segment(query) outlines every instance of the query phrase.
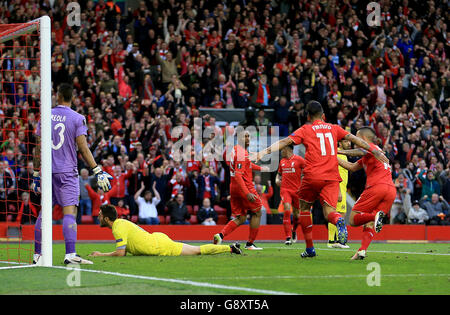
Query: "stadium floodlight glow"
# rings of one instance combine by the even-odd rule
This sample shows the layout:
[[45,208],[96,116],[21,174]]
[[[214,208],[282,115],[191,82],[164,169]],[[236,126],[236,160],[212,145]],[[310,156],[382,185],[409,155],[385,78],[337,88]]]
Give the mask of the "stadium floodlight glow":
[[[39,63],[40,89],[39,88],[41,131],[41,193],[42,241],[41,245],[42,253],[39,264],[45,266],[52,266],[52,161],[51,116],[52,94],[51,69],[51,21],[49,16],[43,16],[39,18],[26,23],[8,24],[0,25],[0,45],[12,41],[13,45],[6,48],[13,48],[13,55],[9,58],[5,58],[2,62],[8,59],[13,63],[12,69],[2,69],[3,72],[10,72],[13,76],[12,84],[16,86],[23,82],[16,82],[15,73],[21,71],[25,72],[31,70],[25,67],[16,69],[15,60],[15,50],[22,49],[26,50],[25,62],[34,62]],[[39,40],[39,47],[27,45],[18,47],[14,47],[14,43],[33,33],[38,33],[34,37]],[[27,52],[32,49],[39,51],[39,59],[29,57]],[[20,253],[19,255],[18,262],[21,262]],[[2,81],[4,78],[5,73],[2,73]],[[2,90],[2,93],[7,93]]]

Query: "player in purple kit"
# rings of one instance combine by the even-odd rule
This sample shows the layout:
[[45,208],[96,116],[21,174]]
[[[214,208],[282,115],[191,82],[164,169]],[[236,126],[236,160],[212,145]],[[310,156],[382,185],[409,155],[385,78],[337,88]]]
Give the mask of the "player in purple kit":
[[[61,83],[58,89],[57,99],[58,105],[52,109],[52,191],[53,205],[58,204],[63,208],[63,233],[65,241],[66,253],[64,260],[65,264],[73,263],[78,264],[92,264],[92,262],[77,255],[75,248],[77,237],[76,215],[80,192],[77,164],[77,147],[87,165],[92,169],[99,187],[106,192],[112,188],[109,182],[110,175],[103,171],[96,163],[86,141],[87,129],[85,117],[70,108],[72,99],[72,86],[66,83]],[[36,193],[40,193],[40,176],[39,172],[40,164],[40,124],[37,126],[37,144],[33,163],[34,167],[32,190]],[[41,214],[39,214],[35,227],[35,251],[33,263],[38,263],[41,253]]]

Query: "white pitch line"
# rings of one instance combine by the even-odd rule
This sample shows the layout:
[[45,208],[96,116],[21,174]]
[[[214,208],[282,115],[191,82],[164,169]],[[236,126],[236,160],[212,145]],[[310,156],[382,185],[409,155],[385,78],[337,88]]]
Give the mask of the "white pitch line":
[[[313,276],[303,275],[269,276],[255,276],[233,277],[212,277],[214,278],[209,277],[208,279],[215,280],[233,280],[242,279],[255,280],[260,279],[264,280],[271,279],[316,279],[339,278],[365,278],[368,276],[361,273],[361,275],[319,275]],[[381,277],[450,277],[450,274],[382,274]],[[202,279],[201,277],[197,279]]]
[[[278,291],[258,289],[244,287],[230,286],[210,283],[204,282],[198,282],[189,280],[185,280],[165,278],[160,278],[154,277],[129,274],[97,270],[81,269],[81,268],[76,270],[87,272],[109,275],[130,278],[145,280],[166,282],[175,283],[200,287],[214,288],[218,289],[233,290],[244,291],[254,293],[259,293],[269,295],[299,295],[296,293]],[[68,270],[66,267],[60,266],[53,266],[51,267],[42,267],[45,268],[50,268]]]
[[[371,250],[370,249],[366,252],[373,253],[382,253],[403,254],[408,254],[427,255],[446,256],[450,256],[450,253],[443,253],[413,252],[395,251],[391,251]],[[355,250],[353,249],[343,249],[323,248],[314,248],[317,250],[333,251],[340,252],[355,252]],[[300,248],[290,247],[289,248],[285,247],[266,247],[268,248],[290,250],[301,250]]]
[[28,265],[11,266],[4,267],[0,267],[0,270],[18,269],[25,268],[36,267],[36,265],[30,265],[26,264]]

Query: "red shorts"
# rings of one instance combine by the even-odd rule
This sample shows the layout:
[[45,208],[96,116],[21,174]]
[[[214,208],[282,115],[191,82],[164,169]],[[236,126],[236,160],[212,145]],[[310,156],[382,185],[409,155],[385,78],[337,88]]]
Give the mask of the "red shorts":
[[335,181],[315,179],[303,179],[300,189],[298,193],[299,199],[305,201],[312,204],[315,200],[319,199],[320,203],[323,205],[324,202],[333,207],[336,208],[340,189],[339,185],[339,181]]
[[253,202],[249,201],[246,196],[241,192],[243,191],[235,192],[231,191],[230,194],[231,198],[230,199],[231,211],[233,216],[236,217],[242,215],[246,216],[248,211],[253,212],[257,212],[261,210],[262,204],[261,200],[258,194],[255,192],[249,191],[257,196],[256,200]]
[[386,184],[378,184],[365,189],[356,202],[351,211],[360,212],[365,212],[382,211],[386,214],[389,212],[396,197],[397,192],[395,186],[390,185]]
[[292,205],[293,208],[299,209],[299,199],[297,191],[285,189],[281,189],[280,192],[281,201],[284,203],[288,203],[288,204]]

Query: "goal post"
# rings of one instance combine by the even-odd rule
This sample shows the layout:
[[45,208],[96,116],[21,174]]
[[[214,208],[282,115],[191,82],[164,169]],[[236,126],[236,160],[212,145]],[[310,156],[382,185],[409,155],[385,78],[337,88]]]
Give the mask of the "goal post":
[[42,266],[52,266],[52,182],[52,162],[51,113],[52,101],[51,66],[51,22],[49,16],[44,16],[39,19],[40,47],[40,66],[41,78],[40,82],[41,88],[40,94],[41,100],[40,104],[41,108],[41,200],[42,222],[41,228],[42,232]]
[[[52,266],[52,175],[51,120],[52,94],[51,67],[51,21],[49,16],[43,16],[35,20],[26,23],[8,24],[0,25],[0,36],[1,54],[0,67],[1,81],[0,88],[2,121],[1,119],[2,142],[4,142],[5,134],[11,134],[8,145],[15,140],[20,129],[29,126],[28,112],[35,111],[40,119],[40,134],[41,162],[40,168],[41,178],[41,240],[41,251],[40,266]],[[9,223],[19,225],[21,231],[25,229],[18,220],[14,221],[23,202],[21,197],[25,190],[29,195],[33,194],[30,189],[18,186],[25,164],[33,160],[33,154],[32,150],[19,153],[23,158],[19,160],[13,148],[14,154],[14,160],[7,166],[16,186],[11,186],[9,190],[16,189],[11,193],[5,193],[4,202],[1,209],[6,208],[3,213],[7,227]],[[30,245],[27,258],[20,255],[20,251],[25,246],[6,246],[6,250],[18,250],[18,255],[6,253],[7,261],[22,263],[31,263],[34,249],[33,245],[34,237],[34,232],[32,236],[28,235],[26,239]],[[39,77],[39,85],[32,91],[28,78],[32,76],[30,74],[36,73]],[[35,147],[36,143],[26,143],[27,148]],[[35,45],[36,40],[40,41],[39,45]],[[33,105],[28,102],[33,99]],[[4,152],[2,147],[2,162]],[[25,131],[30,133],[29,127]],[[29,225],[26,230],[31,231]],[[20,236],[19,242],[23,240]],[[12,55],[8,54],[12,50]]]

